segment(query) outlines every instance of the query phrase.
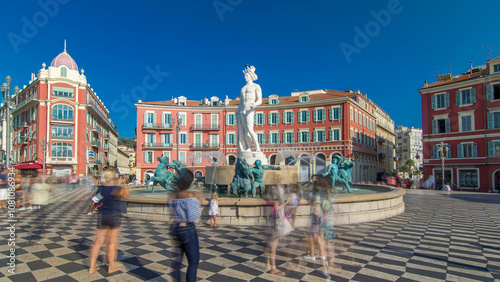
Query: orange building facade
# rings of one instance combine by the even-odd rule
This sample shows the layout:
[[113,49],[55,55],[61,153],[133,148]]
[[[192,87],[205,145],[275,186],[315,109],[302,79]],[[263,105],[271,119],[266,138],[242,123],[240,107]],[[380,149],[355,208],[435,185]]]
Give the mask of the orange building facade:
[[[288,158],[283,161],[283,157],[294,151],[299,160],[296,164],[301,182],[308,182],[312,175],[325,172],[335,152],[356,163],[353,173],[353,181],[375,181],[378,161],[376,131],[376,118],[373,106],[367,98],[359,92],[327,90],[313,90],[315,91],[294,92],[289,96],[272,95],[268,98],[264,98],[262,104],[256,108],[254,130],[257,134],[260,146],[270,165],[275,165],[288,163]],[[140,101],[136,104],[137,112],[137,179],[142,182],[153,174],[158,164],[156,158],[160,156],[169,156],[171,161],[179,159],[182,163],[192,168],[197,178],[205,175],[205,167],[212,165],[210,155],[225,159],[221,162],[228,164],[234,164],[237,154],[237,133],[236,110],[240,101],[227,99],[221,102],[216,96],[201,102],[189,100],[184,96],[169,101],[151,102]],[[178,127],[179,116],[182,121]]]
[[30,161],[42,163],[44,152],[47,165],[54,167],[49,173],[60,176],[69,175],[85,176],[91,174],[97,174],[106,166],[116,166],[116,149],[118,132],[116,127],[110,118],[108,111],[88,83],[83,70],[79,71],[76,63],[67,52],[65,48],[52,62],[48,68],[43,64],[37,75],[33,75],[31,81],[18,93],[13,96],[15,106],[12,112],[13,141],[12,154],[12,164]]

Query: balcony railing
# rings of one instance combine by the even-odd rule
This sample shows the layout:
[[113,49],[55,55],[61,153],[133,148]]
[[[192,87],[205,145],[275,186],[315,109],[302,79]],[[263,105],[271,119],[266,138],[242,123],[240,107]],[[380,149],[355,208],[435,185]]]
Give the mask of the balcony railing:
[[190,149],[193,150],[217,150],[220,148],[220,144],[218,143],[194,143],[190,145]]
[[28,97],[23,101],[17,104],[15,110],[19,109],[21,107],[27,103],[34,100],[37,100],[37,94],[33,94],[35,95],[32,95]]
[[52,120],[58,121],[62,121],[73,122],[73,116],[61,115],[52,115]]
[[102,129],[100,127],[94,126],[92,128],[93,133],[94,132],[102,133]]
[[195,124],[191,126],[191,130],[194,131],[216,131],[220,130],[220,126],[217,124]]
[[48,157],[47,159],[47,163],[52,164],[77,164],[77,158],[69,157]]
[[116,132],[118,132],[118,131],[115,125],[109,120],[108,119],[98,108],[95,104],[91,102],[87,102],[87,105],[89,105],[93,108],[95,112],[97,112],[102,119]]
[[172,124],[170,123],[144,123],[142,128],[145,129],[150,129],[171,130],[172,128]]
[[28,138],[24,136],[20,136],[19,139],[19,143],[22,144],[27,144],[28,142]]
[[142,146],[143,149],[171,149],[173,148],[173,144],[171,143],[165,143],[149,142],[145,142],[147,143],[143,143]]
[[92,141],[92,145],[93,147],[97,147],[101,148],[101,143],[98,141]]
[[73,134],[52,134],[52,138],[55,139],[59,139],[72,140],[73,138]]

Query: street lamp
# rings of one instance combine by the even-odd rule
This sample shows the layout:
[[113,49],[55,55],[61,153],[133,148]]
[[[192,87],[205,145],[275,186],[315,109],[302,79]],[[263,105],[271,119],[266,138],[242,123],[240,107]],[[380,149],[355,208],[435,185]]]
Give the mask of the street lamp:
[[[12,79],[9,75],[5,79],[6,83],[5,81],[0,88],[3,95],[3,100],[4,104],[6,107],[6,168],[10,167],[11,142],[10,137],[10,129],[11,125],[10,118],[10,108],[12,103],[11,101],[10,92],[10,88]],[[20,92],[20,88],[16,86],[14,89],[14,90],[16,94]]]
[[442,175],[442,187],[444,187],[445,178],[444,167],[444,162],[446,157],[448,153],[448,146],[442,142],[436,146],[438,146],[437,150],[441,159],[441,165],[442,171],[441,169]]
[[[180,161],[180,152],[179,150],[180,138],[179,134],[181,125],[183,121],[181,117],[179,112],[178,111],[176,115],[177,117],[177,123],[176,127],[177,139],[177,160]],[[176,120],[174,117],[173,120],[173,124],[174,124]]]

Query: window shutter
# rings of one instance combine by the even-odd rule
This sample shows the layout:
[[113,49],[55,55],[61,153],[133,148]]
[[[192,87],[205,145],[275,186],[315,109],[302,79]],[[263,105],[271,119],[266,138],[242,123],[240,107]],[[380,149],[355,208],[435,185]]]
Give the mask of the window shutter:
[[292,132],[291,137],[292,135],[291,142],[294,143],[295,143],[295,132]]
[[450,106],[449,99],[449,92],[446,92],[445,95],[445,107],[449,107]]
[[463,158],[463,146],[462,144],[458,144],[457,146],[457,150],[458,158]]
[[445,124],[446,130],[447,133],[451,131],[450,124],[450,118],[446,118],[445,120]]
[[436,108],[436,95],[432,95],[431,98],[431,108],[434,109]]
[[310,113],[308,109],[306,112],[306,122],[309,122],[310,120]]
[[283,143],[288,143],[286,137],[286,132],[283,132]]
[[148,123],[147,118],[147,113],[144,113],[144,124],[147,124]]
[[298,114],[298,121],[299,123],[302,122],[302,114],[301,113],[303,112],[299,111]]
[[476,101],[476,90],[477,89],[473,88],[471,90],[471,103],[475,103]]
[[271,126],[273,124],[272,121],[272,117],[273,113],[269,113],[268,118],[268,122]]
[[438,154],[437,145],[434,145],[433,148],[433,154],[432,159],[438,159]]
[[268,133],[268,142],[269,144],[273,144],[272,135],[271,133]]
[[157,122],[156,117],[156,113],[153,113],[153,124],[155,124]]
[[283,113],[283,123],[286,124],[287,123],[286,114],[288,113],[284,112]]
[[277,143],[280,143],[280,137],[279,133],[275,135],[277,135]]
[[461,91],[457,90],[459,91],[456,91],[456,105],[459,106],[461,105]]
[[432,134],[437,134],[438,132],[438,121],[436,120],[432,120]]
[[293,125],[294,121],[294,112],[291,112],[291,122]]
[[319,141],[317,139],[317,131],[314,131],[314,142],[315,142]]
[[489,142],[488,145],[489,156],[493,156],[495,155],[494,146],[494,142]]
[[321,113],[322,117],[321,115],[321,121],[327,120],[326,119],[326,110],[325,109],[321,109]]
[[148,163],[147,156],[147,152],[144,152],[144,162],[147,163]]
[[473,157],[477,157],[477,145],[475,142],[473,145]]
[[338,115],[339,119],[342,119],[342,108],[338,108]]
[[280,122],[280,117],[279,113],[276,113],[277,119],[277,123],[275,124],[279,124]]
[[334,115],[333,117],[334,113],[334,109],[332,108],[329,109],[330,120],[334,120]]
[[451,158],[451,145],[447,144],[449,145],[445,145],[448,147],[448,151],[447,158]]
[[334,135],[333,130],[330,130],[330,141],[334,141],[335,139],[334,140]]
[[494,128],[494,119],[493,121],[494,116],[493,116],[494,114],[490,112],[490,113],[487,114],[487,117],[488,129],[490,129]]
[[317,120],[317,114],[318,110],[314,110],[313,113],[313,121],[316,122]]
[[493,85],[487,85],[486,90],[487,88],[487,100],[489,101],[493,100]]
[[224,124],[229,125],[229,114],[226,114],[226,123]]

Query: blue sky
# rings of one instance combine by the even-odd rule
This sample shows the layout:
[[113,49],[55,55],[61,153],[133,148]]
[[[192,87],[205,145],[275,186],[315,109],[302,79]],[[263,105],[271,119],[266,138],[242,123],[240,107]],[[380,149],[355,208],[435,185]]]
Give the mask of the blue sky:
[[[440,74],[449,73],[451,62],[453,74],[465,72],[471,60],[475,66],[484,64],[486,59],[484,46],[489,46],[492,56],[500,56],[497,18],[500,5],[499,1],[385,1],[308,1],[276,1],[272,0],[150,1],[112,1],[43,0],[39,1],[4,1],[0,19],[2,63],[0,69],[0,77],[12,76],[14,86],[28,84],[31,72],[38,72],[43,62],[49,65],[53,58],[63,50],[63,41],[67,38],[67,51],[84,71],[90,84],[104,102],[122,137],[133,137],[136,117],[134,104],[139,97],[144,101],[159,101],[182,95],[194,100],[212,96],[236,98],[245,82],[241,71],[246,63],[255,65],[264,97],[274,94],[285,96],[296,90],[332,89],[336,90],[359,89],[387,112],[397,125],[421,127],[421,104],[418,89],[423,87],[424,81],[436,82],[436,67]],[[151,71],[159,74],[144,93],[143,80]]]

